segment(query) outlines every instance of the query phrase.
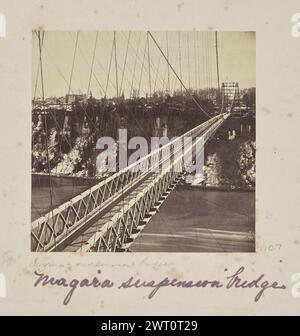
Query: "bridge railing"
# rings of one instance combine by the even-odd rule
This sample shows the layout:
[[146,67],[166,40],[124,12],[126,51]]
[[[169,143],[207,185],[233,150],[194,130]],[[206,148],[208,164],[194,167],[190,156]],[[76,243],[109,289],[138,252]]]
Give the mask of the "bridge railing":
[[[198,126],[190,130],[181,136],[154,151],[125,168],[103,180],[97,184],[39,218],[32,222],[31,239],[31,245],[32,251],[48,251],[54,248],[58,243],[67,238],[76,230],[80,228],[99,214],[99,211],[103,210],[110,204],[120,197],[120,193],[126,192],[144,177],[150,171],[156,169],[163,157],[165,152],[169,149],[171,156],[177,142],[181,141],[185,137],[189,137],[193,138],[197,136],[212,125],[223,121],[224,115],[222,114],[212,118]],[[149,169],[145,170],[140,169],[145,166]],[[158,159],[153,160],[156,155]]]

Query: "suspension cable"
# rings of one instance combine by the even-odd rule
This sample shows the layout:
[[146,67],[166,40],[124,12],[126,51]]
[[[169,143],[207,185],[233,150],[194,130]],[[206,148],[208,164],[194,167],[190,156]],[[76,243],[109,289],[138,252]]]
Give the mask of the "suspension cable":
[[[151,58],[150,59],[150,64],[153,69],[153,71],[155,71],[155,67],[156,67]],[[160,84],[164,85],[164,79],[160,76],[156,78],[162,83]],[[138,60],[141,65],[142,63],[142,61],[140,57],[139,56],[138,54],[137,56]],[[151,78],[151,84],[154,81],[153,85],[155,85],[155,82],[153,78]],[[131,46],[134,50],[136,49]],[[160,56],[161,58],[161,53]]]
[[201,71],[200,62],[201,64],[200,59],[200,55],[199,38],[199,32],[197,32],[196,36],[197,50],[197,54],[198,58],[197,56],[198,72],[198,78],[199,82],[198,87],[200,91],[201,85]]
[[[182,78],[182,68],[181,53],[181,39],[180,32],[178,32],[178,40],[179,56],[179,64],[180,78]],[[182,84],[181,86],[181,93],[182,91]]]
[[114,41],[112,44],[110,59],[108,72],[106,84],[105,91],[105,98],[106,98],[108,86],[110,75],[111,70],[112,62],[114,47]]
[[151,97],[151,73],[150,60],[150,56],[149,41],[149,35],[147,32],[147,41],[148,57],[148,68],[149,84],[149,97]]
[[72,65],[70,77],[68,91],[68,95],[70,94],[72,82],[73,75],[75,63],[76,54],[78,45],[79,33],[79,31],[77,31],[76,36],[75,46],[74,51],[72,63]]
[[176,72],[170,63],[168,59],[155,39],[150,31],[148,31],[150,36],[155,44],[158,48],[162,54],[169,66],[186,91],[191,97],[195,103],[199,108],[206,116],[210,118],[210,116],[202,107],[197,101],[194,97],[189,91],[184,84],[181,79]]
[[147,47],[147,41],[146,41],[144,49],[143,58],[141,69],[140,76],[138,91],[138,96],[140,95],[140,91],[142,79],[143,70],[144,66],[145,59]]
[[[127,82],[128,86],[131,86],[131,80],[129,80],[129,79],[126,75],[126,71],[124,74],[124,78]],[[128,64],[127,67],[127,68],[131,75],[132,73],[133,75],[133,73],[130,67],[129,66]],[[121,67],[119,66],[121,65],[118,65],[118,69],[122,71]],[[145,90],[141,90],[145,93],[146,96],[146,94]],[[120,93],[120,90],[119,91]]]
[[219,68],[218,51],[218,36],[216,31],[215,34],[215,40],[216,56],[216,63],[217,77],[218,93],[217,97],[219,105],[220,105],[220,87],[219,72]]
[[197,32],[193,31],[193,35],[194,49],[194,75],[195,87],[195,91],[197,88],[198,80],[197,76],[198,77],[197,61],[197,57],[196,40],[196,33]]
[[124,64],[123,68],[121,81],[120,88],[120,93],[122,93],[123,80],[124,78],[125,69],[127,61],[129,46],[131,34],[131,32],[129,32],[128,37],[127,45],[126,50],[126,52]]
[[[38,81],[40,73],[40,63],[39,61],[36,75],[35,85],[34,94],[34,100],[36,97],[36,93],[38,89]],[[41,43],[41,47],[43,47],[44,38],[44,34],[43,34]],[[36,33],[37,35],[37,32]]]
[[[100,93],[105,91],[104,90],[104,89],[97,77],[94,71],[92,71],[93,78],[95,79],[99,87],[99,89]],[[89,62],[84,55],[80,48],[78,48],[78,52],[79,51],[82,58],[87,66],[88,67],[90,67],[90,63]],[[85,38],[84,39],[84,34],[81,34],[81,39],[87,43],[87,42]],[[74,40],[73,37],[69,31],[70,36],[74,42]],[[87,44],[87,47],[93,51],[93,49]],[[97,61],[97,58],[96,59]]]
[[[166,32],[166,39],[167,55],[167,59],[169,59],[169,49],[168,36],[168,32]],[[168,91],[170,95],[170,70],[168,66]]]
[[95,57],[97,45],[98,37],[99,32],[97,31],[95,39],[95,42],[94,47],[92,60],[89,79],[87,90],[87,97],[90,91],[91,80],[92,78],[93,70]]
[[188,68],[188,74],[189,90],[191,87],[190,72],[190,55],[189,48],[190,50],[189,43],[189,32],[187,32],[187,52]]
[[138,46],[136,51],[136,55],[134,65],[133,74],[132,79],[130,92],[129,96],[131,97],[133,94],[133,88],[135,76],[137,62],[139,50],[140,50],[141,33],[140,31],[138,41]]
[[[35,33],[37,33],[37,34],[39,45],[39,52],[40,72],[41,80],[42,96],[42,100],[44,115],[45,136],[46,154],[47,164],[48,164],[49,184],[50,202],[51,210],[53,207],[53,197],[52,184],[50,166],[49,152],[48,139],[47,115],[46,116],[45,105],[45,101],[44,80],[43,73],[42,52],[42,46],[41,35],[40,31]],[[45,32],[43,32],[43,36],[42,38],[44,41],[44,36]]]
[[207,46],[208,54],[208,63],[209,79],[209,93],[209,98],[211,98],[212,80],[212,70],[211,53],[211,32],[208,32],[208,48]]
[[158,60],[156,72],[155,77],[153,92],[154,92],[156,91],[156,87],[158,76],[160,65],[162,56],[163,55],[159,54],[159,60]]
[[114,48],[115,64],[115,68],[116,84],[116,89],[117,97],[119,97],[119,93],[118,78],[118,71],[117,54],[117,48],[116,35],[116,31],[114,31],[114,39],[113,37],[114,44]]

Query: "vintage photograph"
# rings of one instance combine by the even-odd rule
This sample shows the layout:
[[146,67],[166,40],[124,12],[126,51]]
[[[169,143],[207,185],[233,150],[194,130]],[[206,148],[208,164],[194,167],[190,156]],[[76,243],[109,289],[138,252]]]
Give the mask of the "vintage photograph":
[[256,53],[255,32],[245,31],[40,31],[32,32],[32,144],[31,173],[32,179],[31,212],[31,252],[38,252],[227,252],[255,252],[255,172],[256,150]]

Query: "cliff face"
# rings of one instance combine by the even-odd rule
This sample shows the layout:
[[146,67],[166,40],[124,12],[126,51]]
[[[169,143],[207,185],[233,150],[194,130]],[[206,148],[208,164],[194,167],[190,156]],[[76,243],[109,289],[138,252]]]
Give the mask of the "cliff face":
[[240,147],[240,150],[238,154],[239,162],[239,168],[240,175],[243,180],[247,185],[251,187],[255,187],[255,153],[256,149],[255,142],[250,140],[249,141],[243,142]]
[[[38,111],[33,112],[32,123],[32,172],[39,172],[50,173],[65,175],[88,176],[97,176],[96,162],[99,151],[95,148],[98,139],[103,136],[110,136],[117,140],[118,129],[124,127],[128,129],[128,138],[135,136],[142,136],[150,142],[150,136],[168,136],[169,138],[180,135],[205,120],[202,114],[198,111],[189,97],[158,97],[149,102],[144,99],[131,100],[121,102],[116,108],[116,102],[90,103],[85,106],[74,106],[72,111],[52,110],[46,115]],[[209,111],[212,107],[208,101],[201,102]]]
[[231,189],[250,189],[255,188],[255,141],[250,139],[237,139],[232,141],[222,140],[213,140],[207,147],[205,155],[205,165],[204,169],[206,181],[205,180],[206,186],[215,187],[219,187]]
[[[99,172],[96,168],[97,157],[101,153],[96,148],[97,140],[103,136],[110,136],[117,140],[118,128],[128,128],[128,139],[137,136],[142,136],[150,143],[150,136],[166,136],[170,138],[181,135],[187,131],[206,120],[189,97],[167,97],[156,98],[149,102],[143,99],[120,102],[117,109],[116,102],[90,103],[86,107],[75,106],[73,111],[54,110],[47,114],[34,111],[32,121],[32,171],[56,174],[88,177],[103,176],[104,172]],[[205,168],[206,186],[221,187],[232,189],[255,187],[255,116],[250,114],[242,117],[234,117],[228,118],[205,148],[206,159]],[[213,107],[209,101],[201,101],[202,106],[213,115]]]

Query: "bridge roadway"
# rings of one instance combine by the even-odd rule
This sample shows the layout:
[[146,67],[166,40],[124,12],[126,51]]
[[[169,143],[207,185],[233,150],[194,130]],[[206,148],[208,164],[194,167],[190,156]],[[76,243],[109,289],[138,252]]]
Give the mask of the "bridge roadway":
[[[157,173],[151,171],[134,173],[126,170],[115,174],[107,180],[107,184],[113,181],[110,189],[101,193],[103,202],[98,202],[99,190],[94,187],[90,189],[89,193],[85,192],[55,210],[33,222],[32,233],[32,249],[38,251],[62,251],[73,252],[80,251],[84,252],[91,251],[119,251],[126,250],[131,243],[156,211],[157,207],[162,203],[173,189],[183,174],[168,171]],[[182,136],[204,137],[206,142],[223,122],[227,115],[219,115],[198,126]],[[162,148],[158,151],[159,159],[158,164],[161,169],[165,161],[174,159],[179,150],[172,152],[170,158],[162,158]],[[138,162],[140,164],[151,159],[152,153]],[[72,221],[70,214],[74,212],[75,216]],[[189,150],[194,151],[195,142]],[[115,176],[120,177],[114,182]],[[75,209],[75,203],[79,203]],[[93,206],[89,205],[92,200]]]

